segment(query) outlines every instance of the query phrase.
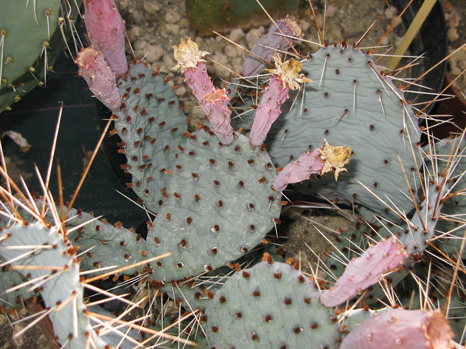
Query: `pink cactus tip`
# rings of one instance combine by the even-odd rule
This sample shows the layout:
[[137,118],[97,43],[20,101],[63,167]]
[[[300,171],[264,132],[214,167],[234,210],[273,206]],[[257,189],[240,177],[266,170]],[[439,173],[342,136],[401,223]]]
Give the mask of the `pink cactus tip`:
[[128,67],[125,51],[125,24],[115,4],[114,0],[84,0],[85,12],[84,18],[90,41],[95,48],[103,53],[113,72],[118,76],[126,74]]
[[178,63],[173,69],[182,71],[185,76],[185,81],[192,90],[212,126],[212,130],[223,144],[228,144],[232,143],[234,136],[233,129],[230,124],[231,118],[231,111],[228,107],[229,100],[224,89],[215,89],[211,80],[208,75],[206,66],[203,57],[208,53],[203,51],[199,51],[197,44],[188,37],[177,46],[173,46],[174,50],[174,56]]
[[343,167],[350,162],[351,150],[348,146],[331,146],[324,138],[324,145],[313,152],[308,152],[301,155],[299,159],[288,164],[278,175],[273,184],[273,189],[277,191],[282,191],[286,188],[288,184],[301,182],[309,178],[312,174],[317,174],[322,175],[328,172],[335,171],[335,179],[336,181],[341,171],[345,171],[347,170]]
[[275,51],[275,69],[269,70],[273,75],[257,109],[253,125],[251,130],[250,139],[251,144],[255,146],[260,146],[264,141],[272,125],[281,113],[281,106],[288,98],[288,94],[289,90],[299,89],[299,83],[312,82],[299,73],[302,68],[302,63],[294,59],[282,62],[280,57]]
[[401,265],[407,255],[405,249],[400,245],[395,237],[384,240],[369,248],[359,257],[349,262],[343,274],[336,283],[334,287],[322,293],[320,297],[320,302],[327,307],[335,307],[345,302],[358,294],[358,292],[367,288],[381,280],[383,274],[388,272],[388,271]]
[[224,144],[229,144],[233,142],[234,138],[233,128],[230,123],[231,119],[231,112],[228,107],[229,99],[226,94],[225,89],[216,89],[205,96],[204,102],[202,104],[203,108],[206,112],[208,120],[212,126],[212,130],[219,140]]
[[443,314],[437,311],[413,310],[406,310],[400,308],[390,310],[374,315],[366,320],[344,338],[339,349],[383,349],[406,348],[447,349],[453,334],[447,320]]
[[92,46],[85,49],[81,50],[76,60],[76,62],[79,68],[79,73],[86,81],[90,89],[99,100],[111,110],[118,109],[121,105],[121,100],[119,92],[116,85],[116,79],[115,75],[104,58],[101,52],[95,51]]

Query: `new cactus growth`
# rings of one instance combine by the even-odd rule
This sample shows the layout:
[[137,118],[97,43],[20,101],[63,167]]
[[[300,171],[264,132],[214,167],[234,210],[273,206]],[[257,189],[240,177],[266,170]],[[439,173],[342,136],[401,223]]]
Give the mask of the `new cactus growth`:
[[109,64],[113,72],[118,76],[122,76],[127,72],[128,66],[124,48],[125,44],[125,27],[124,22],[115,4],[114,0],[84,0],[85,14],[84,18],[90,41],[97,50],[101,51]]
[[313,152],[309,152],[301,155],[299,159],[288,164],[280,173],[273,185],[274,189],[278,191],[282,191],[286,188],[288,184],[301,182],[310,178],[312,174],[322,175],[328,172],[335,171],[335,180],[337,180],[339,173],[347,170],[343,167],[349,163],[351,154],[351,149],[346,146],[330,146],[324,138],[324,145]]
[[108,65],[102,53],[95,50],[91,47],[89,47],[81,51],[76,59],[76,62],[80,69],[79,73],[86,81],[90,89],[99,99],[103,104],[111,110],[117,109],[121,104],[121,99],[117,88],[115,75]]
[[347,266],[343,274],[338,280],[333,288],[322,293],[320,300],[325,306],[330,307],[340,305],[354,296],[359,292],[371,286],[379,281],[383,274],[401,265],[407,255],[402,246],[397,241],[395,237],[390,239],[384,240],[369,248],[364,252],[362,256],[352,260]]
[[288,91],[299,89],[299,83],[312,82],[299,73],[302,67],[302,63],[294,59],[283,62],[276,53],[274,57],[275,63],[275,69],[270,70],[272,77],[258,107],[251,131],[251,143],[256,146],[262,145],[272,125],[281,113],[281,106],[288,98]]
[[192,41],[191,38],[185,38],[178,46],[174,46],[174,56],[178,63],[173,69],[181,71],[185,76],[185,81],[192,90],[202,108],[206,114],[209,121],[212,125],[212,131],[216,134],[220,141],[227,145],[234,140],[233,129],[230,124],[231,116],[231,112],[228,107],[229,99],[226,94],[224,89],[215,89],[210,78],[207,73],[207,68],[202,57],[209,53],[203,51],[199,51],[197,44]]
[[409,348],[421,347],[432,348],[448,348],[452,334],[447,321],[442,313],[436,312],[431,312],[420,310],[412,311],[401,309],[393,309],[374,316],[368,319],[348,335],[342,342],[340,348],[344,349],[359,348],[363,349],[376,348],[387,349],[396,347]]
[[292,18],[287,16],[283,19],[279,20],[265,35],[260,38],[255,46],[244,62],[242,72],[243,76],[252,76],[261,74],[266,67],[267,63],[271,63],[277,53],[274,49],[282,52],[288,50],[295,41],[303,35],[301,28]]

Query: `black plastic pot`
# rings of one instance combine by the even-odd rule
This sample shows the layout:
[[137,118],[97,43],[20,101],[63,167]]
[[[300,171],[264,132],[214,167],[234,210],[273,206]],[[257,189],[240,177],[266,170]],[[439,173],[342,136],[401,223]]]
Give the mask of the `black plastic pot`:
[[[410,55],[421,56],[425,57],[420,60],[420,64],[411,68],[410,75],[417,78],[430,69],[447,56],[448,48],[447,31],[444,14],[441,4],[437,1],[409,48]],[[416,83],[431,89],[427,90],[417,86],[412,86],[408,89],[415,91],[434,93],[439,93],[443,88],[447,65],[445,61],[430,72]],[[409,27],[419,10],[425,0],[414,0],[401,18],[406,29]],[[406,98],[414,103],[427,103],[434,99],[432,95],[412,93],[407,93]],[[398,9],[399,13],[409,4],[409,0],[397,0],[390,2]],[[433,111],[434,103],[425,111],[429,114]]]

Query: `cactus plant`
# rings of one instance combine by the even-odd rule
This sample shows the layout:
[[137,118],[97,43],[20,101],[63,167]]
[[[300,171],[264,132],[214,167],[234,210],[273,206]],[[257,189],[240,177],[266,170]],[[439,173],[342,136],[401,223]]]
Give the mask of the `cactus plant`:
[[[341,203],[352,202],[368,207],[383,216],[394,219],[392,212],[381,206],[379,200],[394,201],[401,211],[408,211],[412,205],[411,200],[400,183],[406,183],[399,162],[406,168],[416,170],[420,163],[417,147],[421,134],[418,122],[411,107],[404,97],[403,92],[396,88],[390,78],[381,74],[376,67],[373,58],[360,50],[342,43],[333,46],[323,47],[308,57],[303,58],[303,71],[305,75],[315,81],[307,85],[304,91],[296,91],[282,107],[282,113],[272,127],[266,142],[273,161],[279,167],[298,157],[300,153],[317,148],[323,137],[331,143],[341,142],[351,147],[353,154],[347,173],[342,174],[338,182],[326,180],[316,186],[311,180],[297,185],[297,190],[308,194],[319,195]],[[252,114],[235,118],[235,127],[248,129]],[[415,183],[410,178],[410,186],[415,188]],[[377,178],[370,178],[372,173],[377,173]],[[364,188],[360,183],[369,188],[373,193]],[[352,130],[357,130],[357,138]],[[241,95],[241,87],[237,90]],[[398,152],[400,160],[395,156]]]
[[44,0],[31,2],[27,1],[7,1],[0,1],[1,15],[0,13],[0,113],[7,109],[11,109],[10,105],[18,101],[28,92],[37,85],[44,86],[55,61],[63,52],[66,42],[75,31],[74,21],[76,20],[81,1]]
[[[414,116],[403,97],[388,80],[380,82],[370,57],[341,45],[322,49],[312,58],[323,71],[321,86],[312,72],[305,77],[300,71],[302,63],[296,60],[284,62],[276,55],[272,76],[257,109],[250,137],[234,131],[230,124],[231,112],[226,90],[216,88],[207,73],[203,53],[189,38],[174,48],[177,65],[205,113],[208,124],[199,126],[197,131],[189,133],[175,94],[161,76],[141,63],[122,64],[121,18],[115,14],[112,0],[101,3],[90,2],[86,8],[91,39],[103,34],[77,57],[76,61],[92,92],[112,110],[115,129],[122,139],[120,152],[125,153],[128,163],[121,167],[133,176],[131,185],[150,212],[147,238],[123,228],[121,223],[111,225],[82,211],[54,203],[47,188],[42,201],[34,201],[27,191],[17,200],[10,192],[10,186],[19,191],[1,166],[8,187],[1,190],[3,199],[2,214],[5,218],[0,233],[0,253],[4,266],[11,265],[4,273],[27,270],[22,277],[5,278],[6,289],[39,286],[61,345],[70,347],[105,346],[111,343],[102,333],[113,332],[125,340],[124,346],[148,345],[142,338],[128,338],[117,327],[136,328],[159,337],[195,345],[192,341],[180,339],[191,334],[190,330],[174,336],[120,320],[87,308],[81,291],[95,279],[136,274],[147,284],[174,295],[176,304],[182,304],[202,327],[203,346],[218,347],[339,347],[364,346],[378,332],[385,334],[387,317],[394,338],[379,337],[368,343],[380,347],[393,340],[395,344],[424,345],[426,340],[445,347],[452,335],[443,314],[422,310],[380,309],[378,313],[364,310],[353,313],[369,318],[361,324],[361,316],[351,316],[357,304],[350,299],[370,287],[380,291],[377,282],[387,280],[387,272],[414,269],[424,250],[437,238],[435,228],[452,184],[437,170],[431,174],[416,152],[418,127]],[[335,171],[332,181],[350,174],[367,181],[352,165],[354,159],[369,164],[363,144],[355,141],[353,151],[342,139],[351,140],[328,115],[319,121],[317,111],[309,125],[326,123],[334,127],[328,132],[312,134],[313,150],[306,146],[296,153],[296,161],[282,160],[284,168],[277,171],[267,151],[267,134],[286,120],[280,112],[293,88],[306,93],[305,104],[320,96],[323,101],[312,107],[331,114],[333,105],[327,105],[324,89],[340,87],[327,74],[334,69],[334,55],[345,61],[339,73],[353,87],[351,100],[341,91],[343,105],[358,102],[340,121],[348,130],[368,123],[370,111],[379,113],[381,124],[371,121],[369,132],[385,127],[393,118],[397,132],[374,141],[391,142],[406,133],[406,151],[400,155],[402,165],[392,167],[395,150],[389,149],[391,167],[397,178],[396,188],[401,187],[402,166],[425,166],[421,188],[426,198],[415,199],[415,181],[407,180],[409,198],[393,193],[385,183],[390,175],[382,171],[384,193],[404,211],[417,208],[415,215],[401,215],[406,225],[392,237],[368,248],[363,243],[361,256],[349,262],[332,289],[330,283],[301,273],[299,262],[276,263],[268,253],[259,264],[250,253],[279,222],[282,192],[288,184],[302,182],[314,174],[324,177],[326,172]],[[102,3],[110,15],[107,30],[92,34]],[[204,276],[220,275],[214,288],[196,288]],[[385,206],[363,198],[356,197],[375,212],[384,212]],[[327,145],[328,136],[341,131],[340,147]],[[89,319],[110,321],[101,330],[93,331]],[[355,72],[346,73],[353,64],[366,74],[355,84]],[[368,107],[363,102],[366,89],[374,93]],[[122,299],[134,308],[139,304],[105,292],[111,298]],[[375,76],[365,87],[368,70]],[[346,302],[353,304],[351,310],[339,306]],[[315,68],[304,62],[302,66],[310,72]],[[392,232],[380,230],[380,235],[388,237]],[[455,185],[461,187],[462,171]],[[232,271],[215,270],[226,265]],[[106,65],[115,57],[119,63]],[[437,326],[437,338],[430,330]],[[240,263],[251,264],[242,270]],[[101,274],[87,278],[87,273]],[[396,301],[390,299],[391,306],[396,307]],[[114,271],[114,265],[125,266]],[[115,37],[115,24],[120,37]],[[317,81],[309,84],[309,76]],[[434,163],[439,157],[430,156]],[[397,279],[398,272],[389,276]]]

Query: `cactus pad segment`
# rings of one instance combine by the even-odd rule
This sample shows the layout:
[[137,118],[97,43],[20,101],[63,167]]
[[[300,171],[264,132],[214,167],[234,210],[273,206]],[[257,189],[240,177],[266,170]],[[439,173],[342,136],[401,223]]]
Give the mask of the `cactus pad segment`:
[[[10,270],[6,268],[0,268],[0,307],[5,307],[6,309],[15,307],[18,305],[18,301],[27,299],[33,296],[37,296],[39,294],[34,292],[34,290],[29,291],[23,287],[16,290],[13,292],[4,293],[8,290],[13,287],[21,284],[27,280],[19,273],[15,271]],[[6,261],[4,259],[0,259],[0,264],[2,264]]]
[[68,343],[69,348],[82,348],[87,346],[90,337],[97,348],[104,348],[106,344],[96,335],[89,322],[89,318],[84,314],[85,307],[83,303],[83,287],[80,282],[79,267],[74,248],[69,241],[65,242],[61,234],[54,228],[47,228],[40,222],[26,225],[15,224],[10,229],[4,229],[0,235],[0,255],[7,260],[11,261],[12,266],[20,265],[26,268],[19,271],[25,275],[29,274],[31,279],[37,279],[36,284],[42,286],[42,296],[50,311],[49,316],[54,326],[54,331],[61,343]]
[[411,348],[447,348],[452,334],[451,330],[445,317],[441,312],[430,312],[422,310],[406,310],[399,308],[386,311],[381,314],[377,314],[366,320],[349,334],[342,342],[340,349],[360,348],[365,349],[374,348],[387,349],[396,347]]
[[[304,61],[302,72],[315,82],[307,85],[297,96],[292,96],[282,107],[283,112],[272,127],[266,141],[271,156],[275,164],[281,167],[286,165],[292,159],[296,159],[304,152],[318,148],[323,138],[327,139],[330,144],[343,144],[352,148],[353,154],[346,172],[335,183],[330,177],[316,183],[308,181],[296,187],[301,191],[313,194],[321,194],[330,200],[340,199],[340,202],[354,201],[372,209],[380,214],[384,214],[385,206],[355,180],[360,181],[385,201],[387,195],[401,210],[408,211],[412,208],[412,203],[407,194],[408,190],[397,156],[397,151],[407,172],[418,167],[412,153],[418,158],[416,147],[420,136],[420,130],[416,119],[402,92],[395,87],[388,77],[382,77],[375,66],[373,58],[354,48],[347,48],[339,45],[319,49],[308,61]],[[411,179],[411,187],[416,188]]]
[[230,278],[205,308],[205,313],[207,321],[203,324],[212,347],[221,348],[239,347],[244,348],[335,348],[340,333],[334,310],[326,308],[320,304],[319,299],[320,294],[312,282],[291,266],[283,263],[277,263],[261,262],[250,269],[246,269],[237,273]]
[[367,249],[361,256],[350,261],[347,266],[343,275],[339,278],[334,287],[322,293],[320,300],[325,306],[330,307],[338,306],[353,297],[359,292],[371,286],[381,280],[383,274],[394,268],[399,266],[403,261],[407,254],[394,236],[392,238],[378,242],[377,244]]
[[[450,175],[448,176],[451,180],[449,185],[451,189],[451,194],[458,193],[460,195],[455,195],[447,199],[443,204],[442,213],[448,215],[448,219],[440,220],[437,225],[437,230],[450,233],[435,241],[444,252],[455,255],[459,253],[463,237],[465,223],[464,212],[466,212],[466,197],[462,194],[466,188],[466,181],[464,174],[466,171],[466,159],[464,154],[466,143],[464,137],[460,140],[445,139],[438,141],[435,145],[435,158],[440,173],[444,173],[452,148],[455,147],[452,153],[452,160],[449,166]],[[463,249],[462,258],[466,258],[466,249]]]
[[81,0],[72,1],[52,0],[29,1],[25,0],[12,1],[8,0],[0,0],[0,113],[6,109],[12,104],[19,101],[24,95],[38,85],[46,85],[47,75],[51,70],[56,60],[61,54],[65,45],[66,36],[70,37],[71,31],[69,30],[73,25],[70,20],[77,17]]
[[[121,222],[113,225],[97,219],[90,214],[73,209],[71,209],[66,222],[66,226],[67,230],[80,226],[80,229],[73,229],[67,236],[73,243],[77,247],[79,252],[87,252],[81,255],[81,270],[89,270],[114,266],[123,267],[127,265],[140,262],[151,257],[145,253],[145,241],[136,233],[121,226]],[[143,265],[138,268],[127,269],[124,274],[130,275],[138,271],[142,271]]]
[[152,71],[142,64],[131,65],[128,75],[117,80],[117,84],[123,101],[123,107],[115,112],[116,117],[115,127],[122,140],[122,148],[128,160],[127,170],[132,176],[132,187],[135,192],[145,203],[148,209],[157,211],[159,201],[161,197],[161,189],[167,186],[168,180],[165,170],[170,169],[175,161],[175,154],[178,150],[177,145],[183,143],[183,135],[187,129],[187,120],[180,108],[179,102],[171,86],[166,83],[163,78]]
[[174,251],[172,256],[165,259],[154,269],[155,279],[169,281],[176,280],[214,269],[238,258],[260,243],[268,231],[273,228],[281,209],[280,194],[272,189],[272,183],[276,176],[276,171],[267,153],[256,147],[251,146],[247,137],[236,133],[232,143],[228,145],[220,144],[213,132],[202,129],[189,139],[179,156],[176,164],[173,168],[169,185],[164,192],[165,200],[148,234],[149,249],[151,256]]
[[[0,1],[2,12],[0,23],[0,30],[2,44],[0,48],[2,55],[2,60],[1,64],[2,72],[2,87],[13,82],[31,67],[44,50],[44,42],[50,42],[51,37],[58,25],[58,17],[61,4],[61,0],[46,0],[38,1],[33,4],[26,1],[6,1]],[[24,40],[27,35],[27,41]]]

